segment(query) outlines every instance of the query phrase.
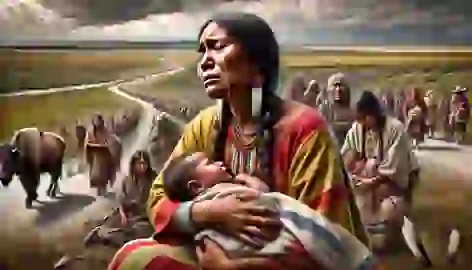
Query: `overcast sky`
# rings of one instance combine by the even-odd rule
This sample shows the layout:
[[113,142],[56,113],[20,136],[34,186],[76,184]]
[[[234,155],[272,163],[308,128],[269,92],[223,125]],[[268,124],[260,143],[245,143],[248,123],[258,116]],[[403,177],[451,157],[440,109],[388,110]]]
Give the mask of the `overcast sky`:
[[472,44],[472,14],[472,4],[467,7],[468,0],[451,0],[447,1],[431,0],[273,0],[247,1],[197,0],[7,0],[0,0],[0,39],[9,41],[21,39],[114,40],[150,40],[195,39],[199,25],[213,12],[228,10],[239,10],[256,13],[267,19],[274,29],[280,41],[285,42],[319,44],[399,43],[414,44]]

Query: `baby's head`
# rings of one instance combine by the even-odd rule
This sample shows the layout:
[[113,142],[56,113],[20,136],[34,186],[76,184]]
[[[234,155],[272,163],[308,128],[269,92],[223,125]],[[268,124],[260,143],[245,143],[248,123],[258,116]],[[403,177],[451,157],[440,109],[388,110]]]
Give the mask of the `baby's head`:
[[350,149],[343,155],[343,159],[345,167],[349,172],[354,173],[358,173],[360,169],[361,170],[362,170],[361,166],[363,162],[362,161],[361,154],[355,150],[351,149]]
[[232,181],[233,177],[223,165],[221,162],[211,162],[203,152],[197,152],[189,155],[179,156],[171,160],[163,172],[164,190],[168,198],[172,201],[189,201],[195,198],[201,192],[219,183]]

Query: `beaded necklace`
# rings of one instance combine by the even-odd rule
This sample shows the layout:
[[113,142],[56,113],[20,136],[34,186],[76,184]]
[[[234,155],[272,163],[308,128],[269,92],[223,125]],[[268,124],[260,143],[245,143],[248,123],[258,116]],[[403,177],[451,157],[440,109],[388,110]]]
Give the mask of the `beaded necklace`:
[[[244,134],[247,135],[251,135],[252,139],[246,143],[243,142],[243,133],[242,129],[239,124],[234,124],[232,128],[234,140],[232,144],[232,158],[231,163],[233,172],[238,173],[244,173],[251,174],[255,172],[257,168],[258,164],[257,159],[258,149],[257,144],[260,142],[259,137],[256,132],[252,133]],[[241,149],[235,146],[236,143]]]

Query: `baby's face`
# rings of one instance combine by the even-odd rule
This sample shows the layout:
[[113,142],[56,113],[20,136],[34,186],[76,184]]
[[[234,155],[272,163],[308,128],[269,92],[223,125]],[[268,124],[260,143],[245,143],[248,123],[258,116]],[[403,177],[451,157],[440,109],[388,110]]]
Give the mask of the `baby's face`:
[[232,176],[227,172],[227,168],[220,162],[212,162],[206,157],[204,153],[198,152],[189,157],[192,161],[196,161],[197,165],[195,171],[195,180],[200,186],[208,188],[222,182],[228,182],[232,181]]

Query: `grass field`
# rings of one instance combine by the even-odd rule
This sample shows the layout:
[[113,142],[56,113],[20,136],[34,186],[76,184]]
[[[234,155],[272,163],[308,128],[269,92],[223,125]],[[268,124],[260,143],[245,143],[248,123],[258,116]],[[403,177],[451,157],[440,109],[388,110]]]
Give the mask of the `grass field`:
[[60,92],[48,95],[5,97],[0,97],[0,107],[2,111],[0,118],[2,128],[0,131],[0,141],[5,141],[9,139],[16,130],[24,127],[35,126],[39,127],[44,130],[52,130],[57,132],[61,126],[71,127],[76,120],[88,121],[94,113],[99,112],[106,116],[116,114],[117,112],[136,107],[136,103],[132,102],[109,91],[104,88],[96,88],[83,91]]
[[55,51],[50,50],[40,51],[30,51],[2,50],[0,54],[0,92],[10,92],[22,89],[29,89],[59,87],[68,85],[87,84],[120,79],[131,79],[135,77],[159,72],[167,68],[167,64],[162,61],[162,57],[178,65],[186,65],[188,60],[192,58],[187,51],[159,50],[119,50],[99,51],[81,50],[69,51],[65,50]]

